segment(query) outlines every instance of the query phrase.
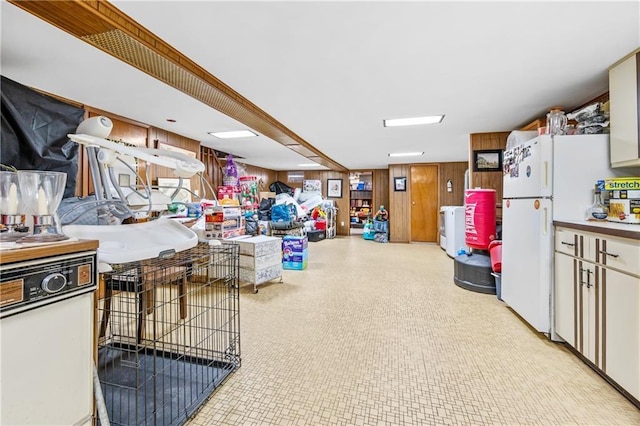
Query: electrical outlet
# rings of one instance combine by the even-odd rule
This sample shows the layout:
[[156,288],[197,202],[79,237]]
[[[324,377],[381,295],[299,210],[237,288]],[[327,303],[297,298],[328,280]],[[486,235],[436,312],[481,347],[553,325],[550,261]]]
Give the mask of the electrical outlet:
[[345,226],[345,222],[343,221],[341,221],[341,226],[344,227]]

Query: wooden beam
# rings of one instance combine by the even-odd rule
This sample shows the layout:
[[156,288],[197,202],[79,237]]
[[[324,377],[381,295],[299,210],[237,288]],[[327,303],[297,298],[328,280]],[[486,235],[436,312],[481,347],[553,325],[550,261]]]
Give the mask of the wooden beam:
[[10,3],[63,30],[196,99],[272,139],[286,146],[302,146],[306,155],[316,157],[312,160],[337,171],[347,171],[347,168],[332,159],[247,99],[131,18],[107,1],[58,0],[54,1],[30,1],[6,0]]

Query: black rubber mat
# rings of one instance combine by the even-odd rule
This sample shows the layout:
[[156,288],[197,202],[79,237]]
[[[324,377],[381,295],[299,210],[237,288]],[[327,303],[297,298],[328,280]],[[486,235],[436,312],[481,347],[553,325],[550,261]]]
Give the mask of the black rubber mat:
[[134,350],[127,348],[116,348],[107,346],[99,349],[99,361],[98,370],[108,414],[111,425],[181,425],[195,412],[199,406],[224,380],[234,370],[234,366],[229,363],[154,351],[147,348],[140,350]]

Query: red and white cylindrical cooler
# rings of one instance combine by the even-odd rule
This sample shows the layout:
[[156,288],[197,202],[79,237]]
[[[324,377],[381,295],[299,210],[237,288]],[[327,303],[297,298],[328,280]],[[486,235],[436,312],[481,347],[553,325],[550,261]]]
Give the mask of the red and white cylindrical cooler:
[[468,247],[481,250],[487,250],[490,244],[496,237],[496,190],[492,189],[482,189],[478,188],[465,190],[465,242]]

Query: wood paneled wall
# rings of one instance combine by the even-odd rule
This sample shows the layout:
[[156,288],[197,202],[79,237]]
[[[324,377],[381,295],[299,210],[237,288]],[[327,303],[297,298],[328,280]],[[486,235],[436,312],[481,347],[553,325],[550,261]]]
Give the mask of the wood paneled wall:
[[373,205],[372,207],[374,215],[380,205],[384,205],[388,210],[389,206],[389,169],[376,169],[372,171],[373,189]]
[[470,188],[496,189],[496,200],[499,205],[502,201],[502,183],[503,175],[502,171],[486,172],[473,172],[473,151],[499,149],[504,150],[506,146],[506,141],[510,132],[494,132],[490,133],[478,133],[470,135],[470,152],[469,164],[470,176]]
[[209,182],[216,191],[218,186],[222,185],[223,181],[222,167],[222,162],[217,157],[214,150],[208,147],[200,146],[200,158],[205,166],[205,175]]
[[[337,235],[345,236],[349,235],[349,207],[350,203],[349,196],[349,174],[344,172],[330,171],[304,171],[304,180],[321,180],[323,193],[326,194],[327,182],[328,179],[342,179],[342,198],[330,198],[334,201],[337,208],[336,225],[336,231]],[[301,187],[303,183],[293,184],[287,182],[287,172],[278,172],[278,179],[290,186],[295,187]]]
[[[149,130],[149,148],[158,148],[159,144],[163,144],[189,151],[194,153],[196,158],[200,158],[200,142],[162,129],[152,127]],[[151,178],[154,185],[157,181],[157,178],[177,178],[172,170],[161,166],[153,165],[151,168]],[[193,192],[200,196],[210,198],[215,194],[209,194],[207,188],[203,186],[198,176],[193,176],[190,181],[190,187]]]
[[258,179],[259,191],[269,191],[269,185],[277,180],[277,172],[272,170],[250,165],[244,165],[246,174],[250,176],[256,176]]
[[[389,214],[389,237],[391,242],[409,243],[411,239],[411,188],[409,184],[410,180],[410,169],[411,165],[404,164],[402,165],[389,165],[389,180],[388,184],[389,192],[389,204],[388,208]],[[394,177],[407,177],[407,190],[398,192],[394,191]]]
[[[439,163],[439,207],[444,206],[460,206],[464,205],[464,174],[468,167],[468,162],[450,162],[448,163]],[[452,192],[447,192],[447,181],[451,179],[452,185]]]
[[[109,139],[118,141],[119,140],[138,146],[147,147],[149,126],[122,117],[89,107],[85,107],[85,114],[86,118],[102,115],[109,117],[114,125],[111,133]],[[94,189],[86,156],[86,151],[83,146],[80,150],[77,182],[75,194],[78,196],[86,196],[93,193]],[[138,172],[144,180],[147,172],[145,163],[140,165]]]

